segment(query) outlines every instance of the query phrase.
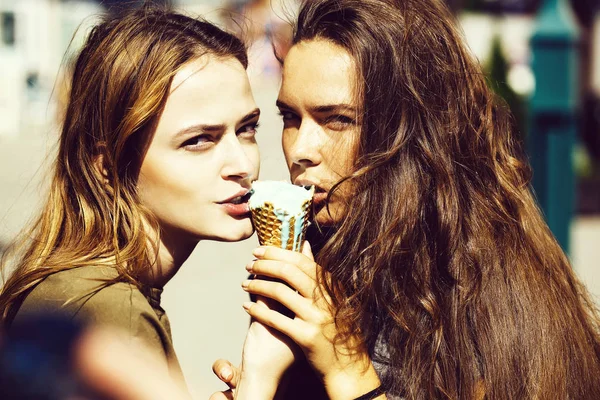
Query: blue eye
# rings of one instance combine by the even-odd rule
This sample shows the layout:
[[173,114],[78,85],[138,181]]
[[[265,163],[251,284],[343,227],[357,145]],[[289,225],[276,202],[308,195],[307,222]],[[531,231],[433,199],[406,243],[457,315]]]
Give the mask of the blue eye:
[[256,122],[244,126],[237,132],[238,136],[253,137],[255,136],[260,125],[258,122]]
[[205,148],[209,146],[213,143],[213,139],[210,135],[206,134],[202,134],[194,137],[185,141],[181,146],[187,150],[200,150]]

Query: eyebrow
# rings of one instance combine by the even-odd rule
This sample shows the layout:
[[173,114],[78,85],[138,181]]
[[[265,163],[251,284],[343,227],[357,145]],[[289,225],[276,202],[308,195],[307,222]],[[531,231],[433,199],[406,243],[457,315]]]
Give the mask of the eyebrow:
[[243,119],[239,122],[241,123],[245,123],[251,120],[260,116],[261,112],[259,108],[255,108],[255,109],[242,118]]
[[[343,103],[338,104],[324,105],[313,106],[309,108],[309,111],[316,113],[325,113],[345,111],[346,112],[356,112],[356,108],[351,105]],[[288,105],[284,102],[280,100],[276,100],[276,106],[279,108],[283,108],[293,110],[294,108]]]
[[[183,136],[186,136],[191,133],[205,132],[210,133],[221,132],[226,129],[226,124],[197,124],[185,128],[179,131],[175,134],[174,139],[177,139]],[[260,116],[260,109],[256,108],[245,116],[240,120],[239,124],[243,124],[247,122]]]

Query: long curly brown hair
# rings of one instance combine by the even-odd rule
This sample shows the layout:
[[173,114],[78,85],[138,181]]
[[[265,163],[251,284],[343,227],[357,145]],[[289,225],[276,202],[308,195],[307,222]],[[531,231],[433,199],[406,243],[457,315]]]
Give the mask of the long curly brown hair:
[[[173,78],[183,65],[204,55],[237,59],[246,69],[248,62],[245,46],[239,39],[209,23],[172,12],[169,8],[149,5],[105,17],[90,33],[74,64],[71,87],[49,194],[38,219],[24,232],[23,239],[14,243],[11,251],[4,258],[2,270],[5,274],[14,269],[0,293],[0,320],[8,324],[29,290],[50,274],[73,267],[106,263],[114,265],[120,275],[116,280],[129,282],[143,289],[140,278],[156,261],[155,237],[149,237],[148,231],[158,232],[158,225],[140,203],[136,188],[139,171],[156,123],[164,107]],[[100,155],[107,175],[100,174],[96,164]]]
[[334,304],[341,341],[360,331],[364,346],[372,351],[378,341],[383,344],[382,360],[389,364],[384,381],[393,393],[402,393],[407,399],[600,399],[600,353],[599,320],[594,306],[540,213],[530,187],[531,171],[515,135],[510,113],[488,88],[480,66],[468,50],[452,16],[440,0],[311,0],[303,3],[295,28],[294,43],[325,38],[347,50],[355,58],[358,78],[356,84],[362,119],[362,130],[354,174],[347,178],[356,192],[348,200],[346,216],[317,255],[327,275],[320,277]]

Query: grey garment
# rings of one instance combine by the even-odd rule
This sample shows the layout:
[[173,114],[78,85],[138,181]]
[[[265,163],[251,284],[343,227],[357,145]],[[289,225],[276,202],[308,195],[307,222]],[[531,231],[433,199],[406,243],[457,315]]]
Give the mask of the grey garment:
[[[385,341],[384,337],[380,333],[371,355],[371,359],[374,367],[383,384],[386,382],[392,381],[399,378],[400,374],[398,371],[393,371],[390,366],[390,354],[387,343]],[[387,391],[386,394],[387,399],[392,400],[403,400],[406,399],[399,394]]]
[[109,327],[122,332],[133,346],[139,344],[163,359],[170,375],[179,382],[184,383],[183,375],[173,347],[170,325],[167,315],[160,305],[162,289],[152,288],[145,295],[134,285],[123,282],[105,286],[103,282],[116,278],[118,274],[115,268],[108,266],[85,266],[72,268],[55,273],[47,277],[29,292],[16,314],[13,322],[17,322],[29,314],[44,312],[59,312],[87,323]]

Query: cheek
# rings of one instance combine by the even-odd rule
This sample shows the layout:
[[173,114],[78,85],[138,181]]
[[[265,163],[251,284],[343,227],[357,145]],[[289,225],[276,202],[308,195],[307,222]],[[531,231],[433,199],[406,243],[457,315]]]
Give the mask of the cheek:
[[340,140],[331,139],[322,145],[322,156],[327,159],[328,164],[336,175],[345,176],[351,174],[353,171],[353,167],[356,153],[354,143],[352,140],[346,139],[345,138]]
[[260,153],[259,148],[257,144],[255,144],[248,147],[250,148],[246,150],[246,152],[247,156],[251,163],[254,167],[252,173],[253,171],[253,177],[257,179],[259,174],[260,168]]
[[151,194],[156,188],[161,186],[161,182],[165,180],[165,176],[166,171],[162,168],[159,162],[157,162],[157,158],[151,157],[149,153],[145,159],[144,159],[140,169],[140,173],[137,186],[141,197],[144,198]]
[[152,157],[147,157],[144,161],[141,168],[137,186],[142,202],[146,205],[152,208],[163,207],[169,207],[174,204],[177,204],[197,191],[207,179],[204,175],[210,173],[204,168],[191,168],[182,160],[177,157],[169,157],[167,155]]
[[286,135],[285,130],[282,134],[281,144],[284,155],[284,156],[289,167],[291,164],[289,154],[289,150],[290,142],[289,135]]

